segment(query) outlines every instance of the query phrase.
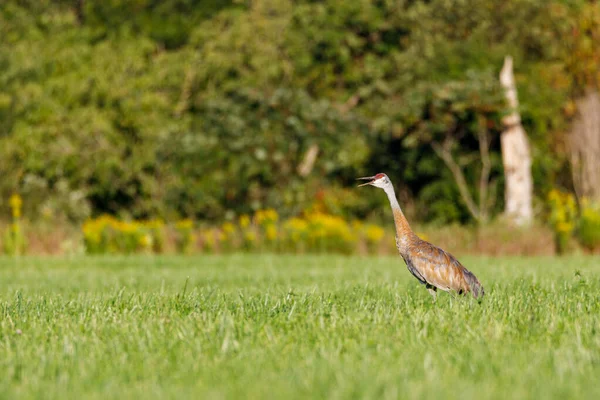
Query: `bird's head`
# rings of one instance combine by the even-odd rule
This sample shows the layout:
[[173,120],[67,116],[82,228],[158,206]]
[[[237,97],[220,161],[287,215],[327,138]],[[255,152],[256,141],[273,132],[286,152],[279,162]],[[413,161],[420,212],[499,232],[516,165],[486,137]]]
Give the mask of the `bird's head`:
[[360,186],[371,185],[383,189],[392,184],[386,174],[382,173],[380,173],[374,176],[358,178],[358,180],[367,180],[369,181],[363,184],[359,185],[357,186]]

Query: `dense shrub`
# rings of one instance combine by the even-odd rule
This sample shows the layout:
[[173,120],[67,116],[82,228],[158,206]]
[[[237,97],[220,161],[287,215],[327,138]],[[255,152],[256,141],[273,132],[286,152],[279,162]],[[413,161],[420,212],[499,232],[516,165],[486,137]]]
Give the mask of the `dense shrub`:
[[[478,186],[474,121],[485,120],[489,127],[493,167],[491,179],[501,188],[497,118],[506,111],[498,100],[496,76],[506,54],[514,56],[523,120],[533,145],[535,185],[544,193],[565,177],[560,172],[566,157],[558,150],[572,112],[572,97],[596,84],[600,49],[594,45],[600,31],[597,1],[494,0],[413,2],[409,1],[199,1],[195,0],[47,2],[6,0],[0,6],[0,200],[17,191],[27,197],[28,216],[45,211],[79,221],[106,213],[136,219],[189,217],[218,221],[272,207],[287,218],[305,209],[320,192],[348,186],[356,175],[385,171],[402,187],[403,200],[419,202],[419,218],[444,222],[471,220],[442,161],[431,150],[431,139],[452,132],[460,136],[455,149],[471,189]],[[375,199],[339,206],[340,215],[380,213],[385,202]],[[311,173],[297,173],[312,145],[320,149]],[[494,212],[502,208],[502,190],[496,190]]]

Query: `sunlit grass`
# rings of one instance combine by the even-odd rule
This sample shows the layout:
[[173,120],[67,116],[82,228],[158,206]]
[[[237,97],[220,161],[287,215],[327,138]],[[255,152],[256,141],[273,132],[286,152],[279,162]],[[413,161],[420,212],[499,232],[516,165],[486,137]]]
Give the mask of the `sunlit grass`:
[[550,258],[463,258],[464,263],[479,276],[487,291],[482,303],[441,293],[434,304],[426,290],[412,278],[398,257],[380,258],[321,256],[232,255],[201,257],[107,257],[64,259],[38,258],[0,258],[0,304],[2,312],[0,323],[0,393],[7,397],[64,398],[182,397],[211,398],[499,398],[598,398],[600,391],[600,261],[590,257]]

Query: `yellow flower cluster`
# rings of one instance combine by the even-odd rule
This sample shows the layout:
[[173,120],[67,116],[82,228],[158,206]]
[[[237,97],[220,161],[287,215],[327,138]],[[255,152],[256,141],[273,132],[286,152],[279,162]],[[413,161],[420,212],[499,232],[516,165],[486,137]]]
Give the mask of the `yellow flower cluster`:
[[237,228],[232,222],[224,222],[221,226],[220,230],[215,233],[220,243],[220,247],[222,250],[229,251],[233,250],[237,241],[237,235],[238,237]]
[[549,193],[548,198],[551,210],[550,221],[556,231],[563,233],[569,234],[574,230],[577,211],[575,199],[573,195],[568,193],[564,193],[554,189]]
[[176,229],[181,230],[192,230],[194,225],[192,220],[190,219],[184,219],[184,220],[177,221],[175,225]]
[[276,211],[272,209],[267,209],[265,210],[258,210],[254,215],[254,220],[257,225],[264,225],[276,223],[278,221],[279,217]]
[[353,252],[356,248],[356,243],[360,236],[360,227],[356,223],[350,224],[341,217],[326,214],[316,209],[313,209],[302,217],[297,217],[287,220],[283,225],[281,243],[283,243],[283,250],[290,251],[304,251],[321,252],[323,251],[348,253]]
[[370,224],[365,227],[365,231],[367,242],[376,244],[378,243],[383,239],[384,235],[384,229],[378,226]]
[[224,224],[223,222],[222,228],[221,228],[224,234],[225,233],[227,235],[231,235],[235,233],[236,229],[235,225],[233,223],[229,222],[225,222]]
[[202,246],[202,250],[206,252],[211,252],[215,250],[217,245],[218,233],[213,229],[209,229],[205,230],[200,230],[199,235],[201,239]]
[[247,231],[246,233],[245,231],[244,238],[245,240],[252,243],[256,241],[256,237],[257,238],[255,233],[251,231]]
[[277,239],[278,233],[276,226],[273,224],[271,224],[267,226],[265,230],[265,238],[269,241],[274,241]]
[[368,251],[370,252],[377,253],[379,246],[385,235],[385,232],[383,228],[377,225],[371,224],[364,224],[361,222],[356,220],[352,222],[352,229],[357,232],[361,239],[365,244]]
[[318,212],[305,216],[309,227],[308,236],[308,247],[310,250],[323,251],[338,251],[346,253],[352,252],[357,238],[356,232],[352,230],[350,224],[342,218]]
[[283,228],[284,233],[288,236],[292,243],[297,243],[305,239],[308,231],[308,223],[306,220],[299,218],[291,218],[284,223]]
[[164,231],[163,233],[164,222],[158,219],[145,221],[122,221],[108,215],[103,215],[95,219],[90,219],[85,222],[82,227],[84,241],[86,249],[89,253],[99,254],[104,253],[131,253],[139,251],[145,251],[162,252],[164,244]]
[[249,216],[244,214],[245,215],[241,215],[239,219],[239,224],[242,229],[243,229],[247,228],[250,224],[251,221]]
[[12,216],[16,219],[21,217],[22,209],[22,199],[19,194],[14,194],[10,197],[9,202],[9,204],[11,208],[12,212]]
[[575,200],[572,194],[563,192],[553,189],[548,195],[548,201],[550,208],[550,216],[549,221],[554,233],[557,253],[561,254],[565,252],[576,225],[577,215],[577,209]]
[[288,252],[335,252],[348,253],[356,251],[358,241],[364,241],[368,250],[375,249],[384,236],[384,229],[373,224],[349,223],[340,217],[327,214],[315,208],[300,217],[295,217],[282,221],[276,211],[271,209],[257,211],[253,216],[243,215],[238,218],[237,223],[225,222],[219,228],[205,229],[201,231],[201,240],[203,251],[235,251],[239,250],[254,251],[254,250]]
[[584,198],[581,202],[581,213],[579,225],[577,233],[578,239],[585,248],[591,251],[600,248],[600,203],[594,203]]
[[[227,221],[216,227],[206,227],[196,231],[193,220],[181,220],[173,225],[175,248],[179,253],[187,253],[200,249],[205,252],[254,251],[303,252],[326,252],[351,253],[360,248],[375,252],[384,237],[384,229],[376,225],[361,223],[357,221],[350,223],[342,218],[314,209],[301,216],[281,221],[275,209],[258,210],[254,215],[242,215],[235,221]],[[156,242],[164,243],[165,227],[163,221],[121,221],[113,217],[105,215],[98,218],[86,221],[83,225],[83,231],[86,247],[90,253],[131,252],[150,250],[158,252]],[[195,247],[197,235],[200,248]],[[361,241],[365,246],[357,246]]]
[[23,204],[22,199],[19,194],[13,194],[9,200],[9,204],[13,220],[8,230],[4,233],[3,244],[5,254],[19,255],[24,254],[27,242],[24,234],[21,228],[22,204]]
[[257,210],[253,217],[255,225],[254,229],[255,231],[254,235],[249,234],[249,232],[253,228],[249,226],[242,228],[244,238],[246,238],[245,243],[246,249],[251,250],[257,248],[264,250],[274,251],[278,249],[280,236],[277,223],[279,220],[279,214],[273,209]]

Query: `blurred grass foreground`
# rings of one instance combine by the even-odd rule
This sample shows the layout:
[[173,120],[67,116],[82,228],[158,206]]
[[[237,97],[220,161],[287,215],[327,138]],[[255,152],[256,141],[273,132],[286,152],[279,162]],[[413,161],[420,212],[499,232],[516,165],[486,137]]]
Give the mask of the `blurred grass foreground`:
[[374,257],[311,255],[238,254],[191,256],[121,256],[14,259],[0,256],[0,287],[1,393],[8,398],[31,399],[173,398],[406,399],[566,399],[597,399],[600,395],[597,379],[600,374],[600,279],[600,264],[592,257],[466,257],[461,260],[487,285],[484,302],[442,294],[435,304],[419,283],[406,271],[398,257]]
[[[385,171],[394,182],[403,209],[417,230],[436,243],[467,252],[526,254],[598,250],[600,185],[595,162],[600,129],[587,129],[600,113],[600,8],[594,0],[375,1],[203,0],[74,0],[40,1],[3,0],[0,4],[0,221],[2,248],[8,254],[36,253],[202,251],[389,252],[391,218],[384,195],[354,189],[354,178]],[[531,230],[541,243],[503,220],[506,192],[501,137],[506,127],[502,120],[510,111],[498,75],[507,55],[513,58],[520,119],[530,145],[534,218]],[[277,221],[260,220],[275,209]],[[502,240],[491,240],[494,230]]]

